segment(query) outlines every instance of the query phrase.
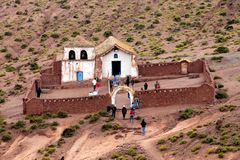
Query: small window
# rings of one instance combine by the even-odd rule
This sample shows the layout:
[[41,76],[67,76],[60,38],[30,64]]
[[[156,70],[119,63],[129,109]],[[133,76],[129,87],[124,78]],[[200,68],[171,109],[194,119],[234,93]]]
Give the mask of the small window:
[[86,51],[84,50],[82,50],[81,53],[80,59],[88,59],[88,56]]
[[113,50],[116,52],[118,51],[118,47],[114,46]]
[[76,58],[75,51],[71,50],[69,53],[69,60],[75,60]]
[[114,58],[118,58],[118,54],[114,54]]

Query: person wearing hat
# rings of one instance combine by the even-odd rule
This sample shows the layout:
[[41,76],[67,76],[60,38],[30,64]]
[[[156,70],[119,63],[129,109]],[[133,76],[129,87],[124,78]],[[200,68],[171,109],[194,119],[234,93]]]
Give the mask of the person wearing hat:
[[127,113],[127,107],[126,109],[125,105],[123,105],[122,110],[123,119],[125,119],[125,117]]

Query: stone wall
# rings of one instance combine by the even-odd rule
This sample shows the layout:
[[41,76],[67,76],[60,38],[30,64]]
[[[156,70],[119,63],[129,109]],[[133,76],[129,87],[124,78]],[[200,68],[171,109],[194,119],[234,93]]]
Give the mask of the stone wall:
[[43,99],[33,98],[26,102],[25,105],[25,110],[24,114],[41,114],[45,112],[51,112],[56,113],[59,111],[63,111],[74,114],[79,113],[90,113],[99,111],[106,108],[106,106],[110,104],[111,103],[111,99],[109,95],[100,95],[96,96],[88,97],[74,98],[54,99]]

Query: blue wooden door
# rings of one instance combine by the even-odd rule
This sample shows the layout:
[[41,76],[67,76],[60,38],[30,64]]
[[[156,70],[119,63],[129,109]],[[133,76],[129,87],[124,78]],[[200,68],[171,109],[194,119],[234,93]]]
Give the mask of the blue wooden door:
[[77,72],[77,79],[78,81],[82,81],[83,79],[83,73],[84,72],[81,71]]

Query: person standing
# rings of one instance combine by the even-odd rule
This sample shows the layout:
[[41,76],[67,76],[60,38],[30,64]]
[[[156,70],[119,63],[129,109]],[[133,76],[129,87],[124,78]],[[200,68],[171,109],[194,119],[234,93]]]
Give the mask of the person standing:
[[100,82],[98,80],[96,83],[96,88],[97,92],[99,92],[100,84]]
[[134,79],[131,79],[131,85],[133,88],[135,83]]
[[144,90],[147,90],[148,89],[148,85],[145,81],[144,86]]
[[130,122],[133,122],[134,120],[134,116],[135,114],[134,109],[131,109],[130,114]]
[[141,132],[144,137],[145,133],[146,123],[144,119],[143,119],[141,123]]
[[129,75],[128,77],[127,75],[126,84],[129,88],[130,80]]
[[127,109],[124,104],[122,110],[123,119],[125,119],[125,117],[127,113]]
[[39,99],[42,92],[41,88],[39,86],[37,89],[37,96]]
[[156,90],[160,89],[160,85],[158,81],[156,81],[155,86],[155,87]]
[[113,105],[112,108],[112,117],[115,118],[116,112],[117,109],[115,105]]
[[97,82],[95,77],[92,81],[93,89],[94,92],[96,89],[96,84]]

